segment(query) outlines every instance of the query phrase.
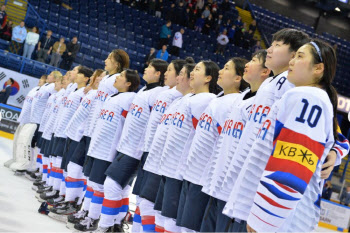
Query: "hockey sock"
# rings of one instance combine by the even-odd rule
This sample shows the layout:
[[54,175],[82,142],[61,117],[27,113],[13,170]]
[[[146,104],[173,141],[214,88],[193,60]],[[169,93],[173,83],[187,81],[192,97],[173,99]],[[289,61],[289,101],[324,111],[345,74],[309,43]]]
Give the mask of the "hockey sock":
[[164,224],[165,218],[161,215],[160,211],[156,211],[155,216],[155,231],[158,232],[164,232]]
[[93,219],[97,219],[100,217],[102,206],[103,201],[104,197],[104,192],[103,185],[92,182],[91,181],[92,187],[94,191],[91,202],[90,204],[88,217],[92,218]]
[[143,199],[140,204],[140,209],[142,225],[142,228],[144,232],[155,232],[155,216],[154,203],[149,201],[145,199]]
[[83,192],[84,192],[84,187],[86,187],[86,180],[83,174],[82,170],[83,168],[75,163],[69,162],[67,169],[66,188],[66,201],[72,201],[76,199],[77,197],[81,197]]

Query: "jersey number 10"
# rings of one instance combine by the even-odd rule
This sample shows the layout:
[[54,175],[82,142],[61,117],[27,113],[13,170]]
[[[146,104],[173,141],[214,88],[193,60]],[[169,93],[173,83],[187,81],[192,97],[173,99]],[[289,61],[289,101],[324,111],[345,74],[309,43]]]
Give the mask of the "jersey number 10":
[[[309,115],[307,118],[307,121],[308,125],[312,128],[316,126],[318,122],[321,115],[322,111],[321,107],[317,105],[313,105],[311,108],[311,112],[310,110]],[[296,121],[301,123],[305,123],[305,115],[307,111],[309,106],[309,102],[305,99],[302,99],[302,102],[304,105],[302,110],[300,116],[295,119]],[[315,118],[314,116],[315,114]]]

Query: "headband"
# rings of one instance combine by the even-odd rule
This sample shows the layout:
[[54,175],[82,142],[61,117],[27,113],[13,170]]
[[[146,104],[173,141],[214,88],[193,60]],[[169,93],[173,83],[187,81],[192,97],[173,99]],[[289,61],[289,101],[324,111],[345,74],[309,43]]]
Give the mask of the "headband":
[[320,48],[318,46],[315,42],[310,42],[311,46],[312,44],[313,46],[316,50],[318,54],[321,61],[322,63],[323,61],[321,54]]

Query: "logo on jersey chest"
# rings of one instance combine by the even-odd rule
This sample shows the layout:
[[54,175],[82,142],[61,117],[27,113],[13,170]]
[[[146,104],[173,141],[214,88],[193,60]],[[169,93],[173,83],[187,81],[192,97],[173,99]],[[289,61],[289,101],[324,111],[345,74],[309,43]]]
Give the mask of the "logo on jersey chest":
[[200,116],[198,126],[203,129],[209,131],[212,123],[212,117],[209,115],[205,113],[204,113]]
[[129,111],[132,115],[138,118],[140,118],[141,115],[143,111],[143,108],[142,107],[135,104],[132,104]]
[[177,112],[175,112],[173,119],[173,125],[177,127],[182,128],[182,125],[185,119],[185,115],[181,113]]
[[96,96],[95,99],[97,99],[103,102],[105,102],[106,98],[107,100],[108,95],[109,94],[102,91],[98,91]]
[[232,135],[232,137],[240,139],[241,136],[244,128],[244,126],[243,122],[238,122],[240,121],[235,122],[234,120],[230,119],[229,119],[225,121],[224,127],[221,133],[221,134],[229,136]]
[[87,99],[86,99],[80,104],[85,108],[86,108],[91,104],[91,100]]
[[27,96],[26,98],[26,102],[31,103],[32,103],[33,99],[33,97],[31,97]]
[[73,103],[73,100],[67,100],[64,105],[65,108],[71,108]]
[[115,114],[114,112],[104,109],[102,109],[100,113],[100,119],[107,120],[105,121],[110,121],[110,122],[112,121]]
[[254,104],[249,112],[248,118],[249,122],[251,119],[252,121],[262,123],[268,114],[270,110],[270,107],[261,105],[258,105],[258,106]]
[[271,121],[270,120],[266,120],[263,124],[258,133],[257,138],[262,138],[260,139],[264,140],[269,129],[271,125]]
[[40,99],[44,96],[43,95],[42,93],[36,93],[35,98]]
[[57,105],[56,104],[53,110],[54,113],[57,113],[58,112],[59,106]]
[[162,113],[164,113],[165,109],[166,109],[167,103],[160,100],[157,100],[153,106],[152,109],[152,111],[158,111]]

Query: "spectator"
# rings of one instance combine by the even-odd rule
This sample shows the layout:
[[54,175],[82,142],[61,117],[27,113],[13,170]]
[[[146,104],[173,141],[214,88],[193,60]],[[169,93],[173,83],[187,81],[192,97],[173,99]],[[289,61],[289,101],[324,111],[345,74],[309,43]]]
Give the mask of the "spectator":
[[204,34],[209,35],[212,28],[214,24],[214,20],[212,16],[212,14],[210,14],[208,18],[205,21],[205,22],[202,32]]
[[196,6],[196,10],[197,9],[201,11],[203,9],[205,1],[204,3],[204,0],[197,0]]
[[328,180],[325,184],[323,188],[322,194],[322,198],[328,200],[330,200],[333,190],[332,192],[332,185],[330,180]]
[[347,206],[349,206],[350,202],[350,186],[347,186],[346,190],[344,190],[341,196],[340,200],[340,204]]
[[55,42],[55,44],[53,46],[53,50],[51,58],[50,65],[57,67],[62,55],[66,50],[65,38],[61,36],[60,41]]
[[174,15],[176,15],[175,19],[175,23],[179,24],[183,26],[184,26],[184,16],[183,18],[185,10],[183,2],[181,2],[183,1],[179,2],[179,4],[176,10],[176,14]]
[[173,40],[172,45],[172,49],[171,53],[176,56],[179,56],[180,48],[181,50],[183,42],[183,38],[182,35],[184,34],[184,30],[182,27],[179,32],[176,32],[174,37]]
[[0,34],[0,38],[8,41],[11,41],[12,33],[12,29],[13,23],[12,21],[8,21],[4,28],[2,30],[1,28]]
[[217,50],[218,51],[214,52],[222,55],[224,55],[224,51],[228,42],[229,42],[229,40],[227,36],[227,30],[225,29],[222,34],[220,34],[217,38],[217,42],[218,42],[217,46]]
[[167,51],[167,46],[165,45],[163,45],[161,50],[159,50],[156,56],[156,58],[161,59],[167,61],[169,56],[169,53]]
[[215,29],[216,33],[219,33],[220,31],[221,26],[224,24],[223,20],[223,16],[221,13],[216,20],[215,25]]
[[191,13],[192,15],[191,10],[190,8],[186,8],[186,9],[183,16],[183,26],[189,27],[190,28],[192,18]]
[[16,54],[19,54],[19,52],[22,48],[23,47],[23,43],[27,35],[27,30],[26,30],[24,21],[21,21],[20,25],[14,27],[12,34],[11,43],[9,47],[9,51]]
[[73,37],[71,42],[66,46],[66,51],[63,53],[62,58],[63,60],[61,61],[60,68],[67,70],[70,70],[72,64],[76,56],[76,55],[80,48],[80,44],[79,46],[78,41],[77,36]]
[[161,18],[161,17],[163,10],[164,6],[163,5],[163,0],[159,0],[156,2],[155,15],[155,16]]
[[237,28],[242,28],[243,27],[243,23],[240,16],[239,15],[234,23],[235,24]]
[[257,53],[257,51],[262,49],[261,45],[261,41],[259,40],[257,40],[255,45],[254,45],[252,49],[254,54],[256,51]]
[[243,44],[243,48],[248,49],[251,47],[254,41],[253,38],[253,34],[252,30],[248,30],[250,31],[245,31],[243,34],[243,40],[244,38]]
[[195,31],[201,32],[205,22],[205,19],[203,15],[199,18],[198,18],[195,24]]
[[46,36],[42,36],[41,40],[38,42],[37,55],[37,61],[45,63],[46,60],[48,56],[51,52],[54,41],[52,37],[52,31],[50,30],[48,30]]
[[32,31],[27,33],[27,34],[24,46],[23,56],[26,58],[31,59],[33,51],[34,51],[35,47],[39,40],[39,31],[38,27],[34,26],[32,29]]
[[150,63],[150,61],[156,57],[155,48],[152,48],[151,47],[150,52],[146,57],[145,63],[145,67],[143,68],[147,68]]
[[7,14],[5,10],[6,10],[6,5],[2,5],[0,11],[0,29],[3,29],[5,27],[7,20]]
[[210,13],[209,6],[206,6],[205,9],[202,14],[203,15],[205,19],[209,17]]
[[167,13],[167,15],[166,19],[169,21],[174,21],[175,19],[176,12],[176,8],[174,3],[172,3],[170,9]]
[[236,26],[235,25],[231,25],[233,26],[229,29],[228,34],[228,36],[230,43],[234,43],[234,39],[236,30]]
[[225,15],[226,12],[230,10],[230,4],[229,0],[224,0],[222,3],[220,8],[224,15]]
[[159,48],[162,48],[163,45],[168,45],[169,43],[169,39],[171,35],[171,31],[170,27],[171,25],[171,21],[167,21],[167,23],[166,24],[162,26],[160,35],[160,39]]
[[0,103],[5,104],[7,104],[7,101],[11,93],[12,89],[11,85],[15,82],[14,81],[11,77],[6,83],[6,84],[5,88],[1,90],[0,95]]
[[255,32],[257,27],[256,24],[256,20],[253,20],[249,26],[249,30],[252,30],[254,35]]
[[148,5],[148,10],[149,14],[154,15],[155,15],[156,5],[156,0],[149,0]]

